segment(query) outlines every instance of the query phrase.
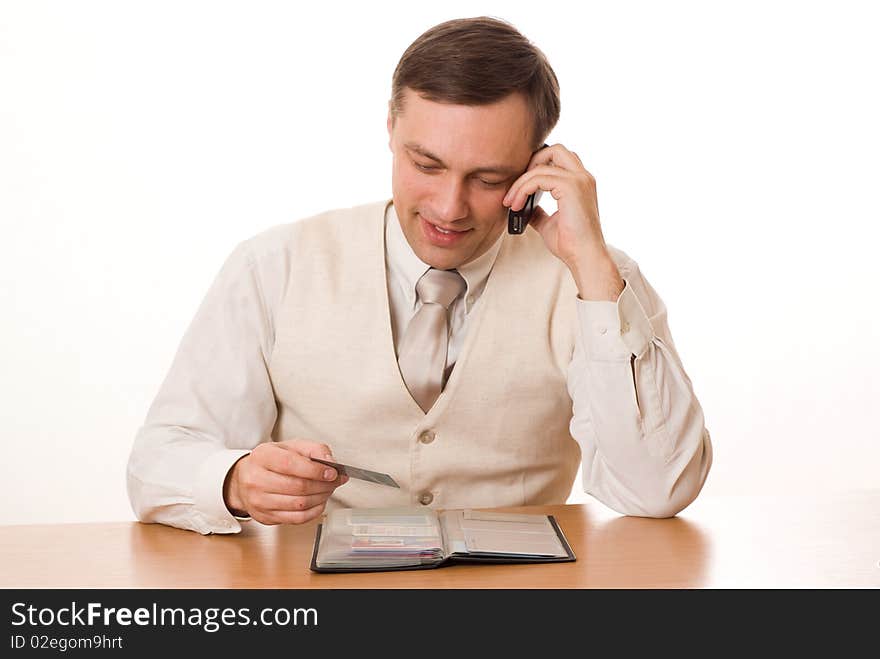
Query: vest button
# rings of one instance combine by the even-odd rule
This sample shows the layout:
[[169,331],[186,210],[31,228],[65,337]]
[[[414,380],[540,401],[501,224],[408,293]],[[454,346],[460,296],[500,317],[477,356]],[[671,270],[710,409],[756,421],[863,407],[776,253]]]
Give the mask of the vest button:
[[421,432],[419,436],[419,441],[423,444],[429,444],[434,441],[436,436],[434,432],[430,430],[426,430]]
[[419,502],[423,505],[428,505],[432,503],[434,497],[430,492],[426,492],[421,494],[419,498]]

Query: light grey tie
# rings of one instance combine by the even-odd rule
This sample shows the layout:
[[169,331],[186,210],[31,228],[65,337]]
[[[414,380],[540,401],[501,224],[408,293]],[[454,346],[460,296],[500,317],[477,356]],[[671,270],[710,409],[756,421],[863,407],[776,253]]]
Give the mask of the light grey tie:
[[448,307],[466,288],[466,282],[456,270],[439,270],[431,268],[419,280],[415,288],[423,305],[409,323],[401,341],[398,358],[399,368],[408,389],[416,402],[427,413],[441,392],[446,364],[448,344]]

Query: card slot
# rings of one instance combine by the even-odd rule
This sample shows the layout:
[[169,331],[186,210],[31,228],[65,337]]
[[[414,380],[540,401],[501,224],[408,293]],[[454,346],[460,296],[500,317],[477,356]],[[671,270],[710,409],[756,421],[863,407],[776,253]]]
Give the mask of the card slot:
[[542,524],[501,521],[486,521],[469,519],[461,521],[461,528],[466,531],[468,530],[492,532],[513,532],[527,534],[555,534],[548,520],[545,519]]
[[520,536],[506,536],[501,534],[483,535],[476,535],[465,533],[466,548],[471,552],[510,554],[526,554],[552,556],[563,556],[567,555],[557,538],[534,536],[527,538]]

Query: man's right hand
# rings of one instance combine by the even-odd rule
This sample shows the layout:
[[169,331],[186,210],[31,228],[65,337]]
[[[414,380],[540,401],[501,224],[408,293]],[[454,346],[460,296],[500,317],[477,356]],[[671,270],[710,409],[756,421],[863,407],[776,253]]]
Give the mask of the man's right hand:
[[262,524],[300,524],[318,517],[324,510],[327,500],[335,489],[349,480],[348,476],[338,474],[334,469],[310,460],[310,456],[329,460],[333,460],[329,447],[324,444],[298,439],[284,441],[261,443],[248,455],[238,460],[227,475],[223,490],[224,500],[229,510],[234,514],[245,514]]

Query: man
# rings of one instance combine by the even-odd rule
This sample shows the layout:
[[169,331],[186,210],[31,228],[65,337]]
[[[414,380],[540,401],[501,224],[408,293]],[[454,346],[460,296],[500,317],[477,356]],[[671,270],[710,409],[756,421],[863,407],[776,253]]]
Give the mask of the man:
[[[333,506],[423,505],[444,508],[564,503],[581,464],[585,491],[620,513],[660,517],[675,515],[697,497],[711,465],[711,445],[700,406],[673,346],[663,303],[628,256],[605,244],[600,227],[595,182],[576,153],[559,144],[540,148],[560,116],[558,82],[543,54],[510,25],[490,18],[444,22],[425,33],[406,50],[394,74],[387,126],[393,159],[393,200],[335,211],[266,231],[240,245],[227,260],[185,336],[170,371],[136,439],[127,470],[130,498],[138,518],[208,533],[238,532],[243,518],[270,524],[307,522]],[[559,205],[552,217],[539,208],[523,235],[506,234],[508,209],[521,210],[530,193],[548,191]],[[400,490],[349,478],[309,458],[333,457],[340,461],[389,473],[400,483]]]

